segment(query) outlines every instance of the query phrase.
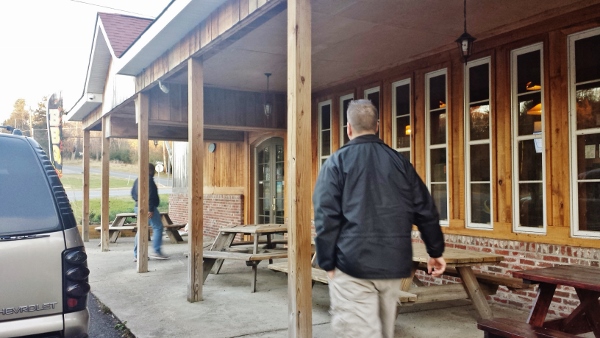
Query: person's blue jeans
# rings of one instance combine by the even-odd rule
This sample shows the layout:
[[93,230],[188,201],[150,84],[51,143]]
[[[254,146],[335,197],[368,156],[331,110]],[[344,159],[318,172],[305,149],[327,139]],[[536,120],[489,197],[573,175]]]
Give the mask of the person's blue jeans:
[[[153,211],[153,216],[149,220],[149,224],[153,230],[152,239],[151,239],[154,251],[157,254],[162,255],[161,247],[162,245],[162,240],[163,226],[160,212],[155,207]],[[134,257],[137,258],[137,250],[138,236],[139,230],[135,236],[134,253]],[[133,211],[137,214],[139,209],[136,206]]]

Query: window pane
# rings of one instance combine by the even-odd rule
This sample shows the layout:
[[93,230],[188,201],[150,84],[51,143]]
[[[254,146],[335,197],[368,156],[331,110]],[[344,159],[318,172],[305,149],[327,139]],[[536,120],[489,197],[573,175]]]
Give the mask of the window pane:
[[539,50],[538,50],[523,54],[517,56],[517,94],[525,93],[532,90],[541,90],[541,74],[540,70],[541,60],[541,55]]
[[470,110],[470,140],[480,140],[489,139],[489,131],[490,117],[489,119],[490,107],[488,103],[484,105],[471,105]]
[[283,162],[284,160],[284,149],[282,145],[276,145],[276,161],[279,162]]
[[486,63],[481,65],[469,68],[469,102],[476,102],[490,99],[489,98],[489,65],[490,64]]
[[326,130],[330,129],[330,120],[331,106],[329,105],[323,105],[325,106],[321,106],[321,128],[322,130]]
[[430,98],[429,96],[430,103],[429,107],[431,111],[432,110],[438,108],[443,108],[447,104],[446,100],[445,75],[441,75],[434,77],[430,78],[429,83],[430,87],[429,88],[429,92]]
[[379,106],[380,102],[379,97],[379,92],[374,92],[367,95],[367,99],[371,101],[371,102],[377,109],[379,112]]
[[396,119],[397,140],[396,147],[401,148],[410,147],[410,137],[411,133],[410,120],[410,116],[405,116]]
[[590,134],[586,135],[581,135],[577,136],[577,172],[579,180],[586,179],[594,179],[598,177],[596,173],[600,170],[600,158],[599,154],[600,146],[600,134]]
[[575,58],[576,78],[575,82],[578,83],[600,79],[600,69],[599,65],[600,55],[600,35],[593,36],[575,41]]
[[490,152],[488,144],[470,145],[470,154],[471,166],[470,170],[471,176],[471,181],[479,182],[483,181],[490,182]]
[[487,183],[483,184],[471,184],[471,222],[475,223],[486,224],[490,224],[490,212],[491,208],[490,203],[490,185]]
[[580,85],[576,86],[576,99],[577,125],[577,129],[583,129],[600,127],[600,80],[599,82],[591,83],[584,85]]
[[542,183],[521,183],[519,186],[520,197],[519,195],[520,211],[519,219],[520,221],[520,226],[531,227],[543,227],[543,190]]
[[518,161],[519,181],[541,181],[543,176],[542,159],[542,153],[536,151],[535,140],[531,139],[529,140],[523,140],[518,142]]
[[431,171],[431,182],[446,182],[446,148],[440,149],[433,149],[430,151]]
[[347,99],[342,102],[342,118],[344,127],[346,124],[347,126],[347,110],[349,105],[352,100],[353,99]]
[[440,215],[440,220],[447,220],[448,216],[447,215],[447,197],[446,184],[435,184],[431,186],[431,191],[434,202],[437,208]]
[[446,144],[446,111],[444,110],[437,111],[431,112],[430,125],[430,144],[434,145],[435,144]]
[[600,231],[600,182],[590,182],[586,183],[581,183],[578,185],[579,195],[579,229],[586,231]]
[[321,156],[329,156],[331,151],[331,142],[330,138],[331,138],[329,130],[325,131],[322,131],[321,134],[322,149],[321,150]]
[[283,181],[284,177],[284,164],[283,162],[280,162],[276,163],[276,176],[277,192],[279,192],[279,184]]
[[399,86],[395,88],[396,94],[396,114],[397,116],[410,114],[410,87],[407,83],[406,85]]
[[[519,96],[519,106],[518,129],[518,136],[527,135],[531,135],[535,132],[541,132],[541,93],[538,92],[525,95]],[[536,122],[540,122],[537,125]]]

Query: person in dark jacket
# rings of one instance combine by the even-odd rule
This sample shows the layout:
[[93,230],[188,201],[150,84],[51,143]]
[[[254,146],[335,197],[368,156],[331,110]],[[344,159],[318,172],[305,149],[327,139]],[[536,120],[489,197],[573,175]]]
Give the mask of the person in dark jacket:
[[[160,202],[157,186],[154,181],[155,166],[151,163],[149,163],[149,210],[148,214],[149,224],[153,229],[152,242],[154,253],[149,255],[149,257],[157,259],[168,259],[169,257],[163,254],[161,249],[162,243],[163,226],[160,211],[159,213],[158,206]],[[131,196],[136,202],[134,211],[138,213],[138,179],[136,179],[131,190]],[[135,236],[134,253],[134,262],[137,262],[137,254],[138,232]]]
[[427,265],[429,274],[439,276],[444,272],[446,264],[443,258],[444,241],[439,222],[439,215],[431,195],[409,161],[378,138],[378,111],[369,100],[351,101],[347,111],[348,122],[347,131],[350,141],[328,158],[322,166],[316,184],[313,197],[316,234],[315,242],[318,265],[328,273],[331,303],[332,327],[336,337],[383,337],[390,338],[394,336],[394,324],[397,314],[397,301],[402,279],[411,276],[412,254],[411,234],[413,224],[418,227],[430,258]]

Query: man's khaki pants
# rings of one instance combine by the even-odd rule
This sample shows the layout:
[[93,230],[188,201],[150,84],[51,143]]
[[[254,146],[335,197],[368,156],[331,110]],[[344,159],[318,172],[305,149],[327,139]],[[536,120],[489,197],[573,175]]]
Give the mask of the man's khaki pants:
[[350,276],[336,268],[334,278],[329,280],[329,287],[331,303],[332,328],[336,338],[394,338],[394,326],[397,315],[398,298],[401,285],[401,279],[361,279]]

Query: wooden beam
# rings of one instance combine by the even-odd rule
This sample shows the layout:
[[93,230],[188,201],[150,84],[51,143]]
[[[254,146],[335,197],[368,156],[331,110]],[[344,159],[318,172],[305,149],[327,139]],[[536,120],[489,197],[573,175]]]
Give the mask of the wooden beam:
[[108,127],[108,119],[106,116],[102,118],[102,136],[101,145],[102,152],[101,175],[101,229],[101,252],[109,251],[109,172],[110,140],[106,135]]
[[139,168],[138,175],[138,221],[137,244],[137,273],[148,272],[148,229],[149,195],[149,168],[148,166],[149,160],[148,126],[149,100],[148,94],[142,92],[137,95],[136,104],[136,119],[138,123],[138,164]]
[[187,300],[191,302],[202,301],[203,269],[203,176],[204,144],[203,140],[204,126],[204,108],[203,67],[202,60],[192,57],[188,61],[188,118],[189,124],[188,139],[189,153],[188,170],[189,175],[188,206],[188,219],[190,226],[188,230],[189,255],[188,270],[188,285]]
[[288,119],[287,117],[288,133],[286,157],[287,164],[286,179],[286,214],[288,221],[288,262],[289,266],[288,285],[288,319],[288,337],[312,337],[311,245],[311,186],[305,183],[311,180],[311,90],[312,86],[311,65],[311,0],[288,0],[288,24],[287,28],[288,44]]
[[83,130],[83,182],[82,213],[82,234],[84,242],[89,242],[89,210],[90,168],[90,130]]

